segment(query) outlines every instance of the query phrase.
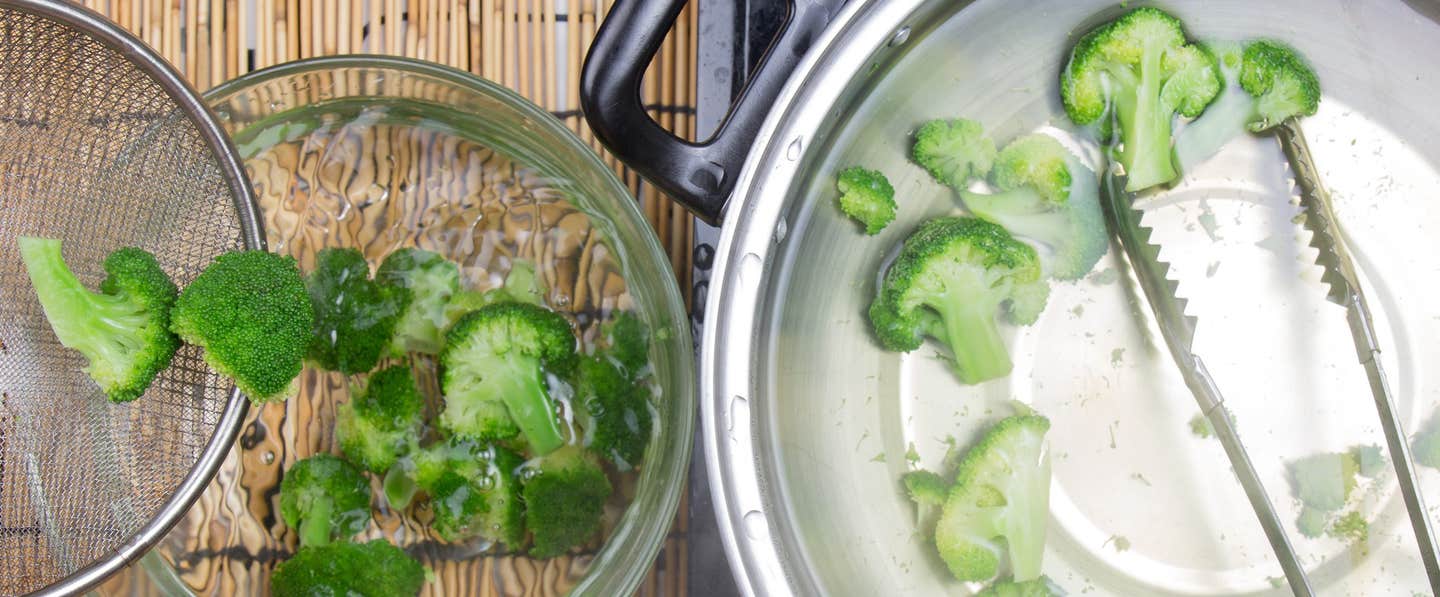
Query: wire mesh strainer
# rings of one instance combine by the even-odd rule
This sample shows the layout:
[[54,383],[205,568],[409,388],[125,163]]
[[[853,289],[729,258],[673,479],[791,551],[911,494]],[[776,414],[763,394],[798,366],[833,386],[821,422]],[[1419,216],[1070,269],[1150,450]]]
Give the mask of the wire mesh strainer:
[[20,234],[63,238],[64,258],[92,289],[104,275],[100,264],[107,253],[124,245],[149,249],[182,287],[221,251],[263,247],[249,188],[237,156],[210,113],[173,70],[144,45],[93,14],[62,2],[0,0],[0,287],[0,552],[0,594],[82,591],[141,554],[163,534],[197,496],[234,440],[246,406],[229,382],[211,373],[195,347],[185,347],[138,402],[112,405],[82,371],[83,357],[59,345],[31,288],[14,242]]

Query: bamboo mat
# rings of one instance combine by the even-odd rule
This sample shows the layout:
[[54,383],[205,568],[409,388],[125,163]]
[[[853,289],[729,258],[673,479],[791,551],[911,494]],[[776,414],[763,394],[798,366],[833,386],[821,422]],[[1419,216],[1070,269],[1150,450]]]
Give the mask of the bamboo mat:
[[[510,87],[552,113],[601,153],[636,197],[669,256],[680,286],[689,302],[693,217],[604,153],[585,124],[579,109],[579,74],[588,47],[613,0],[177,0],[85,0],[81,3],[125,27],[157,50],[202,91],[245,73],[298,59],[335,54],[385,54],[419,58],[466,70]],[[692,3],[683,13],[642,83],[643,100],[659,124],[685,138],[694,138],[697,15]],[[686,591],[688,506],[683,501],[672,531],[637,596],[683,595]],[[103,594],[124,595],[154,591],[138,565],[119,574],[102,587]]]

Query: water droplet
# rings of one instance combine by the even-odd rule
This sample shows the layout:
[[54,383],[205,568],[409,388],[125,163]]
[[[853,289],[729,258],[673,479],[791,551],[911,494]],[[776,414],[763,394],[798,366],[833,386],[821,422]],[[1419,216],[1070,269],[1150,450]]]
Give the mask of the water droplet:
[[765,514],[757,510],[752,510],[743,515],[743,525],[745,530],[746,536],[753,540],[765,540],[768,536],[768,522]]
[[785,239],[788,233],[788,226],[787,221],[782,217],[778,222],[775,229],[775,242],[778,244],[782,243]]
[[802,138],[797,137],[790,143],[786,150],[786,158],[791,161],[796,161],[800,156],[803,146],[803,142]]
[[215,116],[221,121],[228,121],[232,118],[228,111],[218,111]]
[[893,34],[888,44],[891,47],[901,46],[907,42],[911,32],[911,29],[908,25],[900,29]]
[[743,420],[748,422],[749,416],[748,399],[743,396],[736,395],[732,399],[729,411],[729,415],[726,421],[726,427],[727,431],[733,432],[736,420]]
[[745,288],[753,288],[757,286],[760,279],[761,271],[763,267],[761,258],[756,253],[747,253],[742,259],[740,264],[738,277],[741,285]]
[[274,463],[276,456],[274,452],[267,452],[262,455],[262,459],[263,463],[268,465]]

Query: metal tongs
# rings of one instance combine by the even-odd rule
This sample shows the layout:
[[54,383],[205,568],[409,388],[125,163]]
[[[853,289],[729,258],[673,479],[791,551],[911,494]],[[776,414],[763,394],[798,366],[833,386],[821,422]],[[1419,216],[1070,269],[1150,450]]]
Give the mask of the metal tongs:
[[1324,186],[1299,123],[1293,117],[1274,128],[1294,176],[1304,214],[1304,224],[1312,233],[1311,245],[1319,251],[1317,262],[1326,270],[1321,280],[1329,285],[1328,300],[1345,308],[1360,362],[1365,368],[1398,482],[1433,594],[1440,594],[1440,554],[1423,499],[1419,492],[1414,463],[1380,359],[1380,350],[1370,311],[1357,274],[1355,263],[1349,253],[1334,213],[1330,197]]
[[[1224,399],[1200,357],[1192,352],[1196,320],[1185,314],[1186,301],[1176,294],[1178,283],[1168,278],[1169,265],[1159,259],[1159,246],[1151,242],[1151,230],[1141,224],[1142,212],[1132,206],[1132,197],[1125,191],[1122,177],[1111,170],[1102,181],[1103,204],[1171,354],[1227,454],[1295,595],[1309,596],[1315,593],[1224,406]],[[1304,224],[1312,233],[1311,245],[1319,250],[1317,261],[1325,270],[1322,281],[1329,285],[1328,300],[1345,307],[1361,364],[1365,367],[1399,484],[1431,587],[1434,594],[1440,594],[1440,555],[1415,474],[1415,467],[1380,360],[1379,342],[1357,272],[1335,218],[1333,208],[1298,122],[1292,117],[1274,129],[1290,165],[1304,213]]]
[[1179,283],[1168,278],[1169,264],[1159,259],[1160,247],[1150,241],[1152,230],[1141,223],[1142,212],[1132,206],[1132,197],[1125,191],[1123,178],[1111,170],[1102,180],[1102,203],[1143,293],[1155,316],[1159,328],[1169,350],[1203,414],[1210,422],[1225,451],[1295,595],[1308,597],[1314,594],[1302,565],[1233,424],[1219,389],[1200,357],[1192,352],[1196,319],[1185,314],[1186,301],[1175,293]]

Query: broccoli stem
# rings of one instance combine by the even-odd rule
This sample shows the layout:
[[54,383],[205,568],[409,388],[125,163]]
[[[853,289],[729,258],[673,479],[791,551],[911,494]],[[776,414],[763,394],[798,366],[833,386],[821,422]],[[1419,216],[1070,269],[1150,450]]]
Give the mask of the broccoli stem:
[[961,192],[962,200],[967,209],[982,219],[1001,225],[1014,235],[1035,239],[1054,247],[1070,235],[1064,208],[1050,203],[1030,186],[992,194]]
[[1174,149],[1176,165],[1182,173],[1191,170],[1219,152],[1221,148],[1235,138],[1245,135],[1248,131],[1248,124],[1259,118],[1255,100],[1240,88],[1232,85],[1195,120],[1186,125],[1177,136]]
[[485,364],[477,370],[493,372],[486,381],[495,384],[490,395],[499,396],[506,406],[510,416],[533,449],[536,455],[544,455],[564,445],[565,441],[556,416],[553,402],[549,396],[543,370],[538,359],[511,352],[505,355],[496,355],[494,362]]
[[951,349],[957,375],[964,384],[974,384],[1008,375],[1013,367],[1006,346],[995,323],[995,315],[998,305],[986,300],[975,300],[975,296],[982,296],[993,291],[988,288],[977,288],[975,292],[950,292],[934,309],[941,313],[946,339]]
[[400,465],[390,466],[383,478],[382,489],[388,504],[394,510],[402,510],[408,507],[418,489],[410,467]]
[[331,539],[331,528],[330,524],[332,505],[328,499],[317,499],[312,501],[307,514],[302,520],[299,530],[300,546],[323,546],[329,544]]
[[1117,152],[1126,169],[1128,191],[1137,191],[1169,182],[1177,176],[1171,157],[1170,141],[1173,111],[1163,108],[1160,98],[1162,81],[1161,64],[1164,47],[1160,41],[1148,41],[1143,49],[1138,80],[1125,80],[1133,75],[1120,71],[1110,71],[1125,90],[1115,95],[1115,106],[1122,132],[1123,145]]
[[145,323],[145,315],[123,298],[88,291],[62,259],[60,239],[20,237],[18,243],[21,256],[45,314],[61,344],[79,351],[92,361],[92,367],[100,362],[113,363],[127,359],[126,351],[137,347],[120,344]]
[[1042,457],[1040,474],[1022,476],[1018,481],[1026,486],[1006,493],[1010,514],[1005,521],[1010,530],[1006,535],[1012,573],[1015,580],[1020,581],[1032,580],[1040,577],[1044,550],[1049,509],[1050,463],[1047,455]]

